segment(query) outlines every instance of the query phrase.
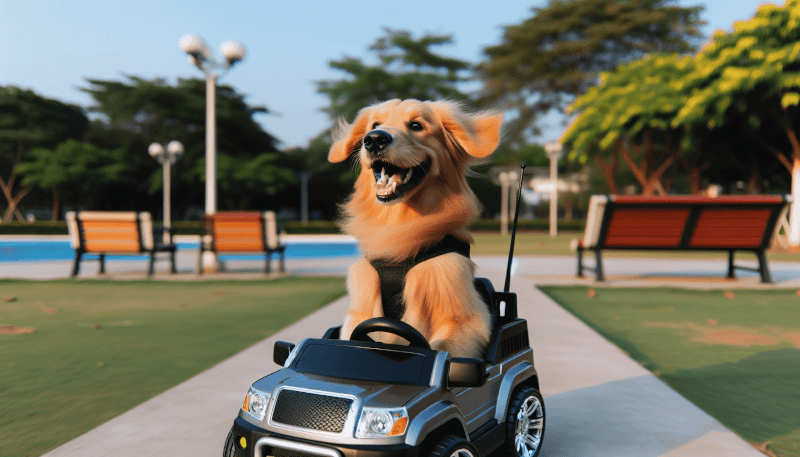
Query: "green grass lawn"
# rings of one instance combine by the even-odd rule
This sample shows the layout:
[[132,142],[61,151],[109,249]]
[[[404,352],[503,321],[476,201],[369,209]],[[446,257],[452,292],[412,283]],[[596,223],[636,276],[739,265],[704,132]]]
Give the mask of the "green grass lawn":
[[768,290],[704,291],[666,288],[644,289],[596,288],[594,297],[589,297],[587,286],[541,287],[545,293],[656,374],[681,394],[750,442],[760,444],[769,442],[768,449],[780,456],[800,456],[800,299],[795,290]]
[[119,281],[0,281],[0,297],[17,297],[13,302],[0,301],[0,325],[36,329],[33,334],[0,336],[0,456],[41,455],[248,347],[344,294],[344,280],[340,278],[284,278],[279,280],[191,282]]

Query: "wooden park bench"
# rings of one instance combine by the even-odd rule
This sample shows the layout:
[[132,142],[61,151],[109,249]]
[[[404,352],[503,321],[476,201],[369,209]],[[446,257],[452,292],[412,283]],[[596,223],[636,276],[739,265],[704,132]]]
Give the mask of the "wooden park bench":
[[170,254],[171,273],[175,273],[175,255],[176,247],[171,241],[165,244],[155,241],[153,231],[151,215],[147,212],[85,211],[75,212],[71,211],[66,214],[67,223],[71,245],[75,252],[75,257],[71,275],[75,276],[79,273],[80,263],[85,254],[98,254],[100,264],[99,274],[105,274],[105,256],[110,255],[149,255],[148,275],[153,275],[156,253],[166,253]]
[[271,258],[273,253],[277,253],[280,259],[279,271],[285,271],[285,247],[279,243],[275,214],[272,210],[261,213],[257,212],[218,212],[212,215],[205,215],[205,222],[201,235],[198,262],[198,273],[203,274],[202,258],[203,252],[208,251],[219,253],[265,253],[265,273],[271,273]]
[[[772,282],[765,254],[773,239],[778,221],[784,217],[792,198],[788,195],[767,196],[763,195],[729,196],[714,197],[678,196],[656,197],[592,195],[590,201],[585,232],[582,240],[573,240],[573,249],[577,250],[577,276],[583,276],[583,270],[595,271],[598,282],[604,280],[601,252],[605,250],[667,250],[728,251],[728,278],[734,278],[734,268],[759,272],[763,283]],[[751,251],[758,257],[759,267],[755,269],[734,265],[734,251]],[[594,251],[596,260],[594,269],[583,265],[583,251]]]

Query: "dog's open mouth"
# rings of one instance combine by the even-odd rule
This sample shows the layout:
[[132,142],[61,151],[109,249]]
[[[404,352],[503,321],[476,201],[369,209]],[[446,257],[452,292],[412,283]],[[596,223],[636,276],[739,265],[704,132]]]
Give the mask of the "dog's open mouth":
[[387,203],[402,197],[404,193],[416,187],[425,177],[430,169],[430,161],[425,161],[411,168],[402,168],[384,161],[379,160],[372,163],[372,168],[375,179],[375,184],[376,196],[379,201]]

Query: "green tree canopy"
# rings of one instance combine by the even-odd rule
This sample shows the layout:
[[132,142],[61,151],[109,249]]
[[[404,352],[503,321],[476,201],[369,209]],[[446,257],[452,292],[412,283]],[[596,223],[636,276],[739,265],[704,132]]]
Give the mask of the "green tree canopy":
[[[161,168],[147,155],[147,147],[152,142],[168,143],[173,140],[181,141],[185,147],[185,155],[174,167],[176,173],[173,193],[178,210],[182,211],[191,205],[202,205],[204,190],[206,81],[198,79],[179,80],[174,86],[161,79],[150,80],[129,76],[126,81],[89,80],[90,87],[83,89],[94,98],[95,104],[89,109],[99,115],[100,121],[92,128],[93,141],[107,148],[124,147],[128,153],[127,159],[138,178],[137,192],[153,195],[161,188],[163,180]],[[261,128],[254,116],[269,112],[265,107],[248,105],[244,96],[230,86],[217,86],[216,105],[218,180],[220,202],[226,202],[228,207],[244,208],[256,199],[264,200],[294,181],[283,154],[277,152],[278,139]],[[256,182],[243,182],[242,168],[247,168],[246,172],[255,175],[263,173]]]
[[6,222],[12,219],[15,214],[20,217],[16,206],[34,187],[28,184],[15,193],[14,189],[18,171],[17,165],[36,147],[53,147],[66,139],[83,137],[88,127],[88,121],[81,108],[37,95],[32,91],[10,86],[0,87],[0,186],[8,205],[2,221]]
[[[125,183],[128,178],[129,166],[125,160],[125,151],[121,148],[109,151],[88,143],[70,139],[52,149],[36,148],[30,152],[30,159],[19,164],[19,172],[23,176],[22,184],[26,186],[32,185],[53,192],[53,219],[57,220],[62,201],[70,202],[76,206],[90,202],[98,195],[112,194],[114,188]],[[107,192],[97,192],[100,188]]]
[[348,57],[328,63],[333,68],[345,72],[349,77],[336,81],[322,81],[318,83],[318,91],[328,96],[331,104],[326,110],[334,120],[342,117],[351,120],[361,108],[379,102],[395,98],[427,100],[438,99],[452,99],[465,101],[470,98],[457,88],[457,83],[464,81],[470,66],[468,62],[443,56],[434,52],[433,47],[450,44],[454,41],[450,35],[427,34],[415,40],[408,31],[385,29],[385,35],[368,48],[375,53],[379,63],[372,65],[362,62],[360,58]]
[[[683,83],[692,94],[672,122],[674,126],[690,123],[704,123],[708,129],[733,128],[751,138],[763,153],[772,155],[791,173],[793,201],[800,202],[800,140],[797,133],[798,109],[800,102],[800,0],[789,0],[782,6],[767,4],[760,6],[752,19],[736,23],[732,33],[718,32],[697,57],[696,70],[684,78]],[[800,247],[800,212],[795,202],[790,219],[790,244]]]
[[545,8],[532,8],[533,16],[520,24],[506,27],[501,44],[484,49],[487,60],[477,67],[484,82],[482,102],[515,111],[517,116],[510,121],[507,133],[509,140],[524,141],[527,133],[537,133],[536,118],[553,109],[560,111],[576,96],[582,94],[595,83],[597,72],[611,70],[621,63],[630,62],[650,52],[682,52],[696,49],[701,36],[699,15],[703,7],[679,7],[671,0],[550,0]]
[[[682,88],[680,79],[695,69],[692,57],[675,54],[654,54],[618,67],[615,71],[602,74],[599,85],[592,87],[583,95],[576,98],[569,110],[580,112],[562,137],[562,141],[569,146],[571,159],[584,163],[590,158],[596,158],[604,171],[612,192],[618,194],[619,190],[614,180],[620,155],[641,186],[645,195],[665,192],[669,186],[664,184],[663,180],[668,170],[680,155],[683,130],[670,127],[670,122],[691,94]],[[691,166],[689,161],[681,160],[686,166]]]

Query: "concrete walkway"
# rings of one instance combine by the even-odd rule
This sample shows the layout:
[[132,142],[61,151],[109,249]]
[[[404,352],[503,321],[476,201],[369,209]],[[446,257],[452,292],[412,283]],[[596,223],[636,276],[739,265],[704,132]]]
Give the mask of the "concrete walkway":
[[[750,445],[667,386],[609,342],[536,289],[536,284],[595,284],[591,278],[574,279],[575,258],[569,257],[526,257],[515,260],[511,287],[519,296],[519,315],[527,320],[547,411],[546,435],[541,456],[710,456],[764,456]],[[224,439],[251,382],[279,368],[271,360],[275,340],[296,342],[305,337],[320,337],[327,328],[340,322],[350,300],[345,296],[221,363],[46,454],[51,457],[106,455],[109,451],[130,456],[170,455],[200,457],[221,455]],[[607,286],[630,286],[761,287],[755,274],[744,273],[739,280],[724,281],[725,262],[715,261],[628,259],[607,259]],[[316,262],[316,266],[293,262],[287,263],[290,273],[343,274],[351,259],[343,261]],[[478,275],[490,278],[498,289],[502,288],[506,264],[502,257],[477,257]],[[778,287],[800,287],[800,271],[795,263],[770,263]],[[62,277],[69,273],[61,264],[31,267],[18,264],[13,273],[30,277],[48,277],[46,271]],[[109,262],[110,278],[143,278],[141,266]],[[243,272],[204,276],[202,279],[263,277],[262,273]],[[195,277],[179,262],[184,273],[176,276],[186,279]],[[84,275],[93,275],[92,269],[84,268]]]

